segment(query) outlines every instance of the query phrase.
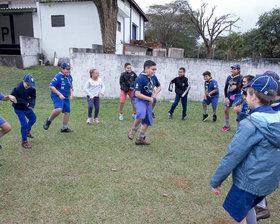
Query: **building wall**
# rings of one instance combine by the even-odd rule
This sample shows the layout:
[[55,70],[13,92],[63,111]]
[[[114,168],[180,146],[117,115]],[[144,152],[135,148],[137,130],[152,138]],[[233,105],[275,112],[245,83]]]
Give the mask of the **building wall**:
[[25,1],[21,0],[8,0],[11,1],[11,8],[15,8],[28,7],[36,7],[36,0],[23,0]]
[[[168,89],[169,84],[172,79],[177,76],[177,72],[180,67],[186,67],[186,76],[190,79],[191,89],[189,95],[189,100],[196,101],[202,101],[204,92],[203,87],[204,82],[202,73],[207,70],[211,72],[214,79],[218,81],[220,92],[220,101],[224,101],[224,97],[223,92],[225,81],[231,70],[230,67],[235,62],[230,62],[214,60],[190,59],[162,58],[157,57],[137,56],[110,55],[106,54],[80,53],[71,53],[70,58],[71,66],[73,67],[72,74],[74,81],[74,95],[80,97],[85,97],[86,94],[84,93],[83,88],[86,81],[89,77],[88,73],[91,68],[95,68],[99,70],[101,79],[104,81],[106,87],[105,96],[107,98],[118,98],[120,95],[119,79],[125,63],[129,61],[132,65],[134,71],[138,74],[142,71],[144,62],[149,59],[154,60],[157,64],[157,72],[156,74],[162,86],[162,91],[158,96],[158,100],[167,100],[174,99],[175,94],[174,92],[170,93]],[[280,66],[271,64],[260,64],[256,65],[243,63],[241,65],[241,74],[245,75],[252,74],[252,75],[261,74],[268,70],[276,71],[280,71]]]
[[[97,9],[94,3],[89,1],[90,2],[65,2],[61,3],[57,2],[53,3],[40,3],[38,9],[38,18],[36,26],[34,26],[34,37],[41,39],[41,46],[42,52],[52,64],[54,56],[54,52],[56,52],[56,57],[61,58],[69,58],[69,48],[92,48],[92,44],[97,44],[102,45],[102,41],[100,25]],[[52,27],[51,22],[51,15],[65,15],[65,27]],[[37,16],[33,16],[34,20]]]
[[22,36],[20,36],[20,43],[22,62],[23,60],[23,66],[24,68],[32,66],[37,65],[39,64],[38,57],[39,52],[40,54],[40,40],[37,38]]

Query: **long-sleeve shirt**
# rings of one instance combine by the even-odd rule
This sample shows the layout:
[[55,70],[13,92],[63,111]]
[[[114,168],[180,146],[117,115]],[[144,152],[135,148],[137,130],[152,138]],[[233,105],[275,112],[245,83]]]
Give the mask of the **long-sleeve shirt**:
[[173,89],[172,83],[173,84],[174,82],[175,86],[175,93],[181,96],[182,97],[183,97],[188,94],[188,93],[190,89],[190,84],[188,78],[184,76],[180,77],[177,77],[172,80],[171,81],[169,85],[169,91],[172,91]]
[[132,88],[134,87],[134,83],[137,77],[137,75],[132,71],[131,73],[125,72],[121,73],[120,80],[120,84],[121,90],[125,91],[126,92],[127,92]]
[[86,83],[84,87],[84,90],[89,97],[91,98],[95,97],[99,97],[99,93],[104,94],[105,90],[105,87],[101,79],[99,78],[95,81],[90,78]]

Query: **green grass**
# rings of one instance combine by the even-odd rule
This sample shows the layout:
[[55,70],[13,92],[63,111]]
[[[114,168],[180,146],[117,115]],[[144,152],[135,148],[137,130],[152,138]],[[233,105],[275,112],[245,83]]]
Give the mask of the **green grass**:
[[[125,106],[125,119],[121,123],[118,119],[119,107],[119,100],[101,99],[100,124],[96,125],[86,125],[87,113],[87,101],[82,98],[74,98],[71,107],[71,113],[69,125],[76,132],[68,134],[60,134],[62,119],[61,115],[52,123],[48,132],[41,127],[53,108],[49,93],[48,84],[53,76],[58,72],[58,68],[48,67],[34,67],[24,70],[0,67],[1,92],[7,95],[26,73],[33,74],[36,80],[37,96],[35,111],[38,120],[31,131],[36,137],[30,141],[32,145],[32,150],[26,150],[21,147],[20,124],[10,102],[1,102],[0,113],[13,127],[12,131],[2,138],[0,142],[3,147],[0,153],[0,162],[4,165],[0,170],[0,223],[198,223],[228,223],[229,217],[221,206],[231,184],[231,177],[222,184],[222,192],[218,197],[213,193],[209,184],[209,180],[223,155],[236,129],[235,116],[231,114],[232,130],[223,134],[219,130],[224,124],[222,103],[218,107],[218,121],[214,123],[210,121],[202,122],[202,107],[200,102],[188,102],[188,116],[186,121],[181,121],[181,105],[176,109],[173,120],[167,118],[167,113],[171,105],[171,102],[158,102],[155,109],[156,118],[153,127],[149,128],[146,134],[148,140],[153,144],[143,147],[137,146],[127,138],[128,131],[133,123],[131,116],[131,107],[128,101]],[[271,211],[271,218],[258,223],[279,223],[280,218],[279,203],[279,190],[268,197],[268,204]]]

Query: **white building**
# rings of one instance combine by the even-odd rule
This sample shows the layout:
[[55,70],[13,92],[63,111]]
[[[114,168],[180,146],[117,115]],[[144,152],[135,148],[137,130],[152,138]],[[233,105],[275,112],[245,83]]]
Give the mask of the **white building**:
[[[22,47],[23,43],[21,41],[20,36],[31,37],[39,40],[39,52],[43,54],[52,64],[55,55],[58,58],[69,58],[69,48],[92,48],[93,45],[102,45],[102,40],[100,24],[97,8],[92,0],[8,0],[0,0],[0,54],[24,54]],[[144,40],[145,24],[148,20],[145,14],[134,0],[118,0],[118,18],[116,36],[116,54],[123,54],[123,43],[130,43],[131,40]]]

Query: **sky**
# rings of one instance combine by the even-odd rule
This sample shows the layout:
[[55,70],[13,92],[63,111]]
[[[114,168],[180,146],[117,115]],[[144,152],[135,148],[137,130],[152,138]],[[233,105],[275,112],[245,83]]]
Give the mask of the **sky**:
[[[280,0],[203,0],[205,1],[199,0],[189,0],[190,5],[194,10],[199,9],[202,3],[203,2],[208,4],[208,10],[210,11],[212,7],[217,6],[215,11],[218,17],[225,14],[231,14],[236,16],[236,18],[240,17],[240,21],[236,22],[237,28],[233,27],[233,31],[237,32],[241,32],[243,33],[251,29],[256,28],[256,24],[260,15],[261,15],[265,12],[267,12],[274,8],[280,8]],[[172,0],[136,0],[137,4],[141,7],[144,12],[147,12],[149,6],[155,4],[161,4],[161,5],[172,2]]]

